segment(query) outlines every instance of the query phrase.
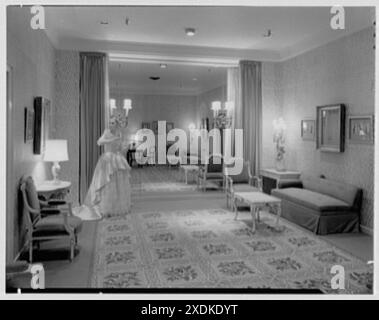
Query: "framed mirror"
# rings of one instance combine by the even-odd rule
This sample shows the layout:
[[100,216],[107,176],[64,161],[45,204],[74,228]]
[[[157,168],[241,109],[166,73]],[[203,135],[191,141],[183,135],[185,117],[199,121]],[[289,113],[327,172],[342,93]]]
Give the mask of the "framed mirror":
[[317,149],[328,152],[344,152],[345,128],[345,106],[342,104],[336,104],[338,105],[317,106],[317,115],[316,132],[317,142],[316,140]]

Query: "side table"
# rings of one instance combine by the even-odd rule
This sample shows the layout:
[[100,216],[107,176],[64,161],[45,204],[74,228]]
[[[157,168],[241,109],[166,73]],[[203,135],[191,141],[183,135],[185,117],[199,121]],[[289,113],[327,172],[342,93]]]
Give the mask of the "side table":
[[278,183],[281,181],[296,180],[300,178],[301,172],[295,171],[288,171],[290,170],[282,171],[278,171],[274,169],[261,169],[260,172],[261,177],[262,175],[263,185],[263,192],[267,194],[271,194],[271,190],[278,187]]
[[65,199],[65,198],[70,191],[71,183],[72,182],[66,181],[60,181],[58,184],[51,180],[48,180],[36,185],[36,188],[38,195],[42,200],[47,201],[51,199]]

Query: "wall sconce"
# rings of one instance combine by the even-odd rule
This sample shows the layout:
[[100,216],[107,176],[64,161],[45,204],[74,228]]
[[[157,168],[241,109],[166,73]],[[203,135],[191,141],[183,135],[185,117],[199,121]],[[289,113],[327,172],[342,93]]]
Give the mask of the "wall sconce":
[[111,114],[113,114],[115,110],[116,108],[117,110],[116,101],[115,99],[110,99],[110,104]]
[[132,108],[132,103],[131,99],[124,99],[124,103],[123,108],[125,111],[125,115],[128,116],[129,110],[133,109]]
[[233,110],[234,106],[234,102],[232,101],[226,101],[224,104],[224,108],[222,108],[222,104],[221,101],[213,101],[212,103],[211,110],[213,110],[214,120],[215,126],[218,128],[228,128],[230,127],[232,122],[231,111]]
[[273,141],[275,145],[276,150],[275,161],[275,166],[277,171],[286,171],[284,158],[285,150],[285,137],[286,125],[282,117],[278,119],[275,119],[273,122],[274,133],[273,137]]
[[116,99],[110,99],[110,103],[111,115],[115,116],[121,127],[125,128],[127,126],[127,122],[129,110],[133,109],[132,108],[132,103],[131,99],[124,99],[123,104],[123,108],[119,111],[116,104]]
[[221,109],[221,102],[219,101],[213,101],[212,104],[211,111],[212,109],[214,113],[214,117],[217,117],[219,113],[219,112]]

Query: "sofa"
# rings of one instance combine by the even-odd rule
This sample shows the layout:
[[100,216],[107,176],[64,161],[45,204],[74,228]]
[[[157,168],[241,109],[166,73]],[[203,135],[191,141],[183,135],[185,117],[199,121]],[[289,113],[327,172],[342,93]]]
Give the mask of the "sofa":
[[360,213],[363,193],[361,189],[353,185],[348,184],[324,178],[302,175],[299,180],[285,181],[279,182],[278,188],[272,190],[270,194],[282,200],[282,217],[318,234],[322,235],[336,233],[359,232],[360,218]]

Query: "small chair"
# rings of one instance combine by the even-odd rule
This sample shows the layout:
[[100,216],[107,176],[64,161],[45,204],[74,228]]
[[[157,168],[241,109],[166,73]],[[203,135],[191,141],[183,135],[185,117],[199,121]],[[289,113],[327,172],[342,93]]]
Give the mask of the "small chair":
[[77,244],[77,234],[82,230],[82,221],[80,218],[72,216],[71,204],[63,200],[53,200],[45,201],[39,200],[35,185],[31,176],[25,176],[21,178],[20,186],[24,207],[24,212],[26,216],[27,231],[26,236],[26,242],[29,248],[29,262],[32,263],[33,259],[33,244],[36,243],[39,249],[39,244],[41,241],[52,240],[67,238],[70,244],[70,253],[69,258],[71,262],[74,257],[74,251]]
[[227,173],[228,171],[226,167],[225,172],[225,184],[226,204],[229,209],[231,203],[232,205],[233,211],[237,210],[237,204],[233,194],[236,192],[257,192],[262,191],[262,182],[260,177],[251,175],[251,170],[250,161],[245,161],[243,164],[243,168],[241,173],[237,175],[228,175]]
[[222,157],[223,156],[214,154],[209,157],[209,159],[208,164],[203,164],[205,165],[200,166],[198,175],[197,184],[199,189],[200,186],[203,191],[207,190],[206,189],[206,185],[208,180],[209,181],[223,182],[223,186],[224,188],[224,184],[223,161]]

